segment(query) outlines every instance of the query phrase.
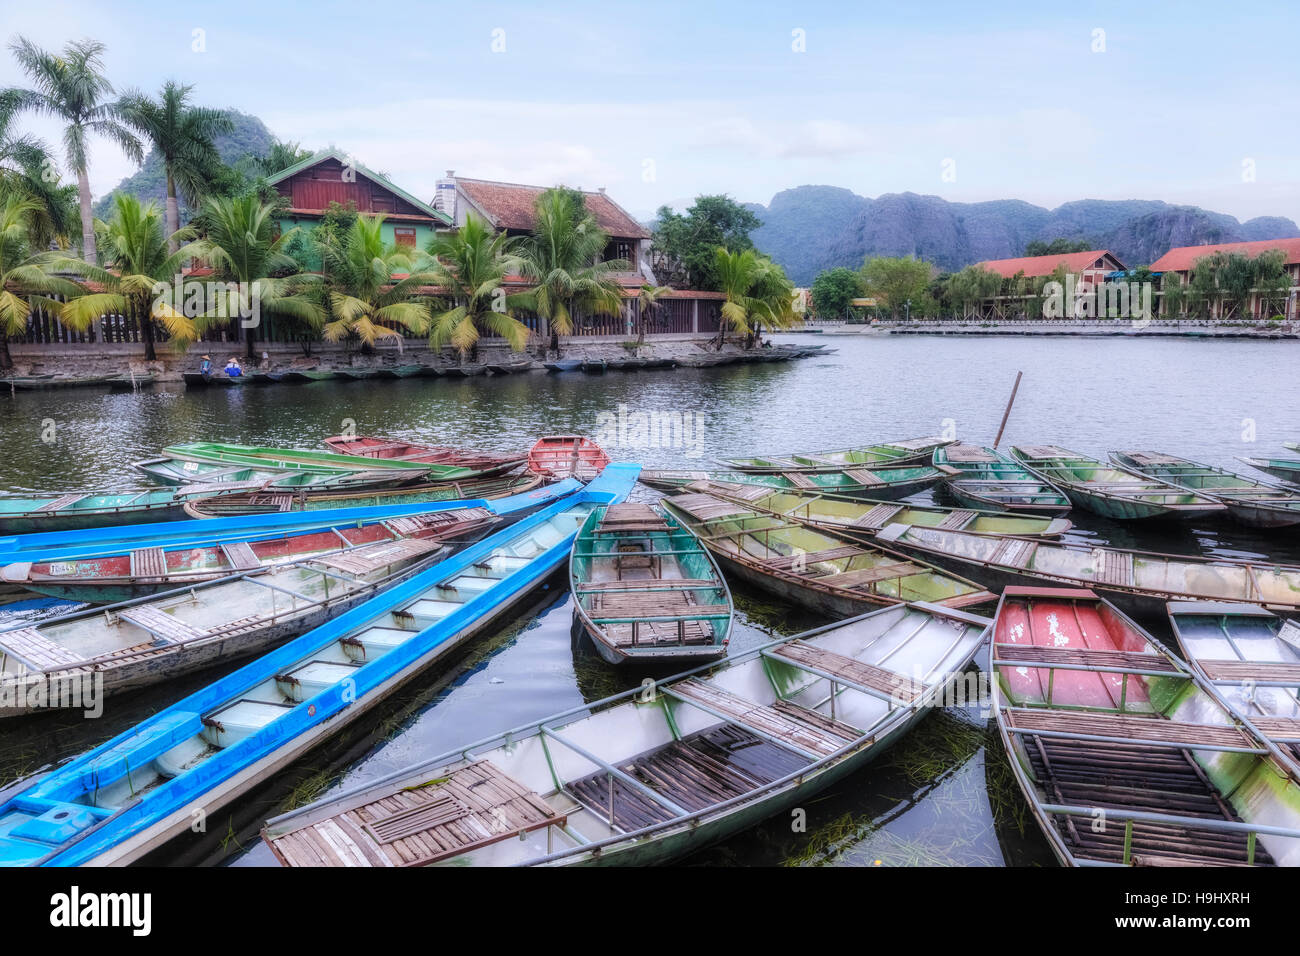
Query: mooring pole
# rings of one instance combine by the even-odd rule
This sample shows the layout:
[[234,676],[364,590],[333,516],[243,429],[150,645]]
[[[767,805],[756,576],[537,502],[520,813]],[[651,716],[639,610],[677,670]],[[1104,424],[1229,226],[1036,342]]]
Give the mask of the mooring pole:
[[999,445],[1013,405],[1014,403],[1023,372],[1018,371],[1009,400],[1005,409],[993,448],[996,449]]

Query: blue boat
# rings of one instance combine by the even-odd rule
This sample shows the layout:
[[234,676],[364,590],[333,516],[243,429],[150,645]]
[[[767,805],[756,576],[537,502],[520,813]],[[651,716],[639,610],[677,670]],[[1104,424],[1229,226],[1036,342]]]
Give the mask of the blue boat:
[[413,578],[241,668],[12,794],[0,807],[0,865],[106,865],[131,863],[192,826],[199,810],[208,816],[296,759],[430,665],[449,656],[519,604],[567,558],[575,534],[594,508],[623,500],[636,482],[639,465],[611,465],[588,486],[488,537]]
[[[363,524],[460,508],[492,506],[488,499],[477,498],[445,501],[239,516],[224,518],[157,522],[130,526],[15,535],[0,537],[0,566],[22,562],[122,555],[143,549],[209,546],[218,543],[259,540],[313,529]],[[537,503],[573,492],[581,483],[570,479],[558,484],[539,488],[526,496]]]
[[583,360],[579,359],[556,359],[558,360],[543,363],[548,372],[554,373],[579,370],[583,365]]

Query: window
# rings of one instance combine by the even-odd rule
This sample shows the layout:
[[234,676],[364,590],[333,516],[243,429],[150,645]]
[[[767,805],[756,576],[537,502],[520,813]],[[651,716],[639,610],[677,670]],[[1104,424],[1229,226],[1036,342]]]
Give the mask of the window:
[[394,231],[396,244],[402,246],[416,247],[416,230],[412,227],[395,227]]

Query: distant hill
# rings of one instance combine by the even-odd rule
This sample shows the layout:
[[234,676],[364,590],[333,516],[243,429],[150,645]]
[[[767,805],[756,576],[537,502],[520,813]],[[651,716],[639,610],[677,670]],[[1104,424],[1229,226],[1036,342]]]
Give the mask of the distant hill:
[[872,199],[832,186],[802,186],[777,193],[768,205],[749,204],[764,224],[752,234],[756,246],[781,264],[796,283],[808,286],[819,271],[836,266],[858,267],[868,255],[919,256],[951,271],[982,260],[1020,256],[1029,240],[1084,239],[1113,252],[1130,267],[1149,263],[1172,247],[1205,243],[1300,237],[1300,227],[1285,217],[1261,217],[1242,223],[1230,215],[1153,200],[1080,200],[1050,210],[1017,199],[962,204],[916,193],[888,194]]
[[[262,155],[268,151],[274,138],[262,121],[256,117],[233,109],[226,111],[234,125],[233,132],[214,137],[214,143],[223,162],[231,164],[246,154]],[[155,151],[151,149],[139,171],[121,181],[109,194],[102,197],[94,204],[93,210],[96,217],[105,218],[109,215],[112,192],[121,191],[133,194],[143,200],[155,200],[161,208],[166,198],[166,178],[162,163]],[[187,221],[190,213],[181,200],[181,222]]]

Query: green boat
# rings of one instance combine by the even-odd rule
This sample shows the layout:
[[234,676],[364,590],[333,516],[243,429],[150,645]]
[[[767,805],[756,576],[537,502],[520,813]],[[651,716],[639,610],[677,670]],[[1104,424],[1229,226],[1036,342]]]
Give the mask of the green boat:
[[931,467],[898,467],[856,468],[845,471],[770,473],[682,471],[670,470],[642,471],[641,482],[659,490],[674,491],[698,481],[714,481],[758,486],[768,488],[816,493],[828,493],[879,500],[894,500],[903,498],[932,486],[942,479],[942,475]]
[[1300,485],[1300,460],[1291,459],[1241,457],[1237,459],[1252,467],[1292,484]]
[[250,446],[210,442],[195,442],[170,446],[163,450],[164,455],[185,460],[219,462],[280,471],[309,470],[330,472],[392,470],[408,471],[414,477],[432,481],[449,481],[476,476],[477,472],[467,468],[423,462],[415,462],[347,455],[303,449]]
[[1063,515],[1071,509],[1070,499],[1052,484],[1032,474],[1020,465],[994,449],[971,444],[959,443],[936,449],[933,455],[933,464],[945,477],[945,488],[957,501],[969,508],[1053,516]]
[[722,464],[735,471],[758,473],[808,472],[834,472],[857,466],[891,465],[896,466],[929,464],[934,450],[950,442],[940,438],[927,437],[921,438],[784,456],[765,456],[719,459]]
[[1060,447],[1050,446],[1012,446],[1011,455],[1034,474],[1060,488],[1074,505],[1115,520],[1190,519],[1226,512],[1225,505],[1211,498],[1125,469],[1114,467]]
[[727,573],[782,598],[835,618],[849,617],[882,605],[920,601],[955,608],[990,602],[994,596],[976,583],[944,573],[935,567],[877,546],[860,543],[795,521],[704,494],[691,493],[665,498],[663,504],[669,513],[697,536]]
[[53,493],[44,495],[0,495],[0,533],[17,534],[86,529],[164,520],[183,517],[186,502],[201,496],[195,492],[182,495],[171,489],[145,489],[113,494],[99,494],[84,492]]
[[204,519],[270,513],[298,512],[358,507],[417,504],[450,500],[493,499],[527,492],[543,483],[540,476],[525,474],[519,476],[486,478],[432,485],[407,486],[388,490],[344,491],[329,487],[300,486],[296,488],[256,490],[244,492],[219,492],[194,497],[185,504],[184,511],[189,518]]
[[390,378],[401,378],[416,377],[422,375],[425,370],[424,366],[417,364],[411,364],[381,368],[377,371],[381,377]]
[[700,664],[719,661],[726,655],[733,617],[732,599],[721,571],[693,533],[672,516],[641,502],[625,502],[595,509],[585,521],[573,543],[570,560],[570,586],[575,598],[575,615],[603,659],[612,664]]
[[1268,482],[1254,479],[1220,468],[1152,451],[1110,452],[1110,458],[1119,466],[1177,486],[1201,492],[1222,502],[1233,518],[1248,526],[1262,528],[1279,528],[1300,524],[1300,492]]
[[701,481],[686,485],[685,491],[709,494],[831,531],[855,535],[872,534],[893,523],[963,531],[971,533],[1041,538],[1057,538],[1073,526],[1068,519],[960,509],[918,507],[887,501],[874,501],[836,495],[780,491],[752,484]]
[[365,380],[377,377],[380,374],[378,369],[370,368],[359,367],[338,370],[338,376],[349,380]]
[[133,467],[141,471],[151,480],[161,484],[180,486],[182,492],[205,489],[208,494],[214,493],[214,485],[221,491],[314,488],[369,488],[408,482],[410,477],[405,473],[385,470],[351,471],[303,470],[291,471],[167,457],[161,457],[133,463]]

